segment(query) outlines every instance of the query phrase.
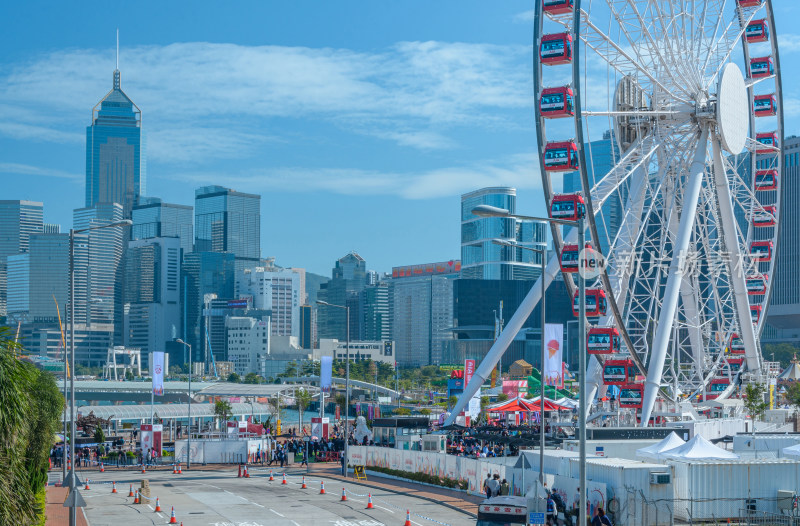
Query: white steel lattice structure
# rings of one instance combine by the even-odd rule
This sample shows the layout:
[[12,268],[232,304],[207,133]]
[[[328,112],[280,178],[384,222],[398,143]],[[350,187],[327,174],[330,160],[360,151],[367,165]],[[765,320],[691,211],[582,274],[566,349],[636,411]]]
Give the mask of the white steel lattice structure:
[[[743,370],[760,377],[762,364],[759,340],[773,280],[781,212],[783,121],[779,56],[771,0],[537,0],[534,24],[534,85],[537,135],[544,195],[552,218],[578,219],[583,208],[592,250],[603,253],[605,269],[586,286],[597,308],[589,327],[588,401],[604,386],[604,362],[626,358],[641,376],[628,374],[624,390],[630,408],[641,408],[641,425],[648,425],[658,398],[665,401],[731,396]],[[548,286],[571,251],[577,257],[577,231],[551,224],[556,253],[543,278]],[[600,169],[589,144],[605,135],[614,146],[609,169]],[[514,333],[501,335],[476,372],[477,379],[496,364]],[[515,332],[514,318],[528,316],[540,298],[540,287],[535,285],[506,329]],[[567,195],[554,192],[566,172],[578,178],[582,191]],[[616,199],[622,216],[612,228],[606,205]],[[478,388],[472,381],[454,410],[456,415]],[[593,334],[609,345],[605,351],[591,351]],[[564,278],[571,295],[576,288],[569,270],[578,270],[564,267]]]

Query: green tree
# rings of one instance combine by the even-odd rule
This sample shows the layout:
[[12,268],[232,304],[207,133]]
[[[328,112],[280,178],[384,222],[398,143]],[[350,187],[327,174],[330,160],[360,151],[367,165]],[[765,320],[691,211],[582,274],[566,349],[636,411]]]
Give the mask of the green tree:
[[227,382],[233,383],[237,383],[241,382],[240,374],[239,376],[236,372],[232,372],[227,378]]
[[226,401],[222,400],[218,400],[215,404],[214,411],[215,415],[223,422],[227,421],[228,417],[232,411],[232,407],[230,403]]
[[99,444],[101,444],[106,441],[105,440],[105,436],[101,426],[98,425],[95,429],[94,434],[94,441]]
[[787,368],[794,358],[796,354],[800,353],[800,348],[788,343],[781,343],[779,344],[766,344],[762,345],[762,355],[765,360],[772,361],[776,361],[780,362],[782,368]]
[[52,376],[35,368],[32,364],[17,359],[17,355],[25,354],[23,348],[13,340],[13,334],[6,328],[0,328],[0,524],[23,524],[44,523],[43,494],[47,473],[49,451],[64,402]]
[[300,389],[295,392],[295,404],[297,408],[299,415],[299,420],[300,428],[302,431],[303,421],[303,414],[306,409],[312,400],[312,396],[310,392],[305,389]]
[[253,372],[250,372],[245,375],[244,382],[246,384],[259,384],[261,383],[261,379],[257,374]]
[[498,393],[497,400],[499,402],[503,402],[508,400],[509,399],[508,395],[504,393],[500,393],[499,395]]
[[786,399],[789,403],[795,407],[795,413],[800,409],[800,382],[793,382],[788,388],[785,395]]
[[451,410],[455,406],[458,401],[458,396],[457,398],[454,394],[453,396],[450,396],[448,400],[448,405]]
[[756,382],[757,383],[748,383],[745,387],[745,395],[744,404],[753,422],[753,433],[755,436],[755,424],[756,420],[760,420],[768,408],[768,404],[764,399],[766,389],[764,384]]

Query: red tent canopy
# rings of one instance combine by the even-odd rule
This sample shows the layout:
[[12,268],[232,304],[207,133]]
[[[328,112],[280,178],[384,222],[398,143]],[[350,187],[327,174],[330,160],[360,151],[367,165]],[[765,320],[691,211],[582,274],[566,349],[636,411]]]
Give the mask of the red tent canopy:
[[[531,402],[520,397],[516,397],[505,402],[488,407],[488,412],[514,412],[535,411],[539,411],[539,407]],[[546,407],[545,410],[549,410]]]
[[[554,401],[547,398],[545,398],[544,405],[544,410],[547,411],[569,410],[572,408],[558,404]],[[529,402],[529,405],[533,408],[529,410],[536,411],[540,411],[539,396],[533,402]]]

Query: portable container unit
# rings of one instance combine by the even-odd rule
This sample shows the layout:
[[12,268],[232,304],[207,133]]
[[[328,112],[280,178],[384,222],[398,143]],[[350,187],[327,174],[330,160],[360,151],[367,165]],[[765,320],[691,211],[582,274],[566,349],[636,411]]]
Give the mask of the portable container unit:
[[[673,469],[668,465],[642,462],[634,460],[618,458],[589,458],[586,463],[587,481],[602,483],[606,485],[607,495],[606,510],[612,513],[615,525],[624,526],[662,526],[671,524],[674,489]],[[572,459],[570,463],[571,475],[576,480],[579,476],[579,459]],[[656,501],[645,508],[641,505],[642,495],[650,502]]]
[[666,460],[667,464],[673,467],[675,500],[674,505],[675,519],[683,521],[690,519],[694,522],[712,520],[723,523],[729,518],[738,520],[742,510],[748,509],[748,505],[755,506],[754,511],[778,514],[777,495],[779,490],[797,491],[800,486],[800,463],[786,459],[710,460],[676,460]]
[[[561,449],[545,449],[544,454],[543,471],[547,474],[565,476],[569,476],[570,471],[569,464],[569,459],[578,457],[580,453]],[[539,469],[539,455],[538,451],[524,451],[522,454],[524,455],[528,469],[538,473]],[[521,459],[516,466],[521,467]]]
[[744,452],[775,452],[780,458],[782,455],[782,450],[787,447],[791,447],[800,443],[800,434],[773,434],[765,435],[757,434],[754,438],[752,434],[740,434],[733,437],[733,451],[738,454]]
[[[637,460],[636,454],[636,450],[658,443],[661,440],[653,439],[633,439],[629,440],[623,439],[611,440],[587,440],[586,444],[587,458],[601,458]],[[573,439],[564,440],[563,445],[564,450],[579,452],[579,440]]]

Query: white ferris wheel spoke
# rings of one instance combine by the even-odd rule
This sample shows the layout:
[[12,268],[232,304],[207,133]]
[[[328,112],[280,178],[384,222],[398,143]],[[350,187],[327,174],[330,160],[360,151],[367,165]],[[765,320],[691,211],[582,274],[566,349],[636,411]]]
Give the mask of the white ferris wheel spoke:
[[717,61],[715,70],[713,74],[706,84],[706,89],[713,85],[722,69],[727,64],[731,54],[737,46],[745,32],[749,24],[755,17],[758,11],[754,9],[741,25],[740,29],[734,29],[730,32],[734,35],[726,39],[728,32],[734,24],[739,24],[739,20],[738,15],[734,17],[723,36],[714,48],[714,52],[709,55],[716,53],[717,50],[721,45],[724,52],[721,59]]

